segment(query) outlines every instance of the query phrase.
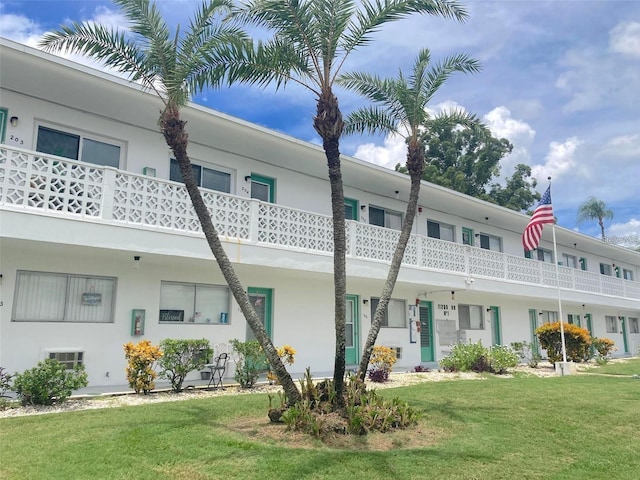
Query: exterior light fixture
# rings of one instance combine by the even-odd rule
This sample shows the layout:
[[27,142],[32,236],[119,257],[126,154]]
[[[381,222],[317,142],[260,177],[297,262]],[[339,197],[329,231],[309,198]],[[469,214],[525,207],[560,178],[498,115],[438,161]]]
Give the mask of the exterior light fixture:
[[398,199],[399,199],[399,190],[396,190],[395,193],[395,198]]
[[10,125],[13,127],[17,127],[18,125],[19,119],[17,116],[14,116],[10,117]]
[[246,175],[244,178],[246,182],[249,182],[251,180],[252,176],[250,175]]
[[140,266],[140,263],[141,257],[137,255],[135,256],[134,257],[134,269],[137,270],[138,270]]

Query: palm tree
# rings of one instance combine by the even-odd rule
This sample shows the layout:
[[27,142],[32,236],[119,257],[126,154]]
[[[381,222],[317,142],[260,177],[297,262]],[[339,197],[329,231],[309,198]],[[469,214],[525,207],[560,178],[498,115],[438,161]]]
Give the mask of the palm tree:
[[579,207],[577,217],[577,223],[580,224],[584,222],[597,219],[601,229],[602,241],[606,240],[604,225],[604,219],[612,219],[614,215],[613,211],[607,207],[604,201],[596,199],[595,197],[591,196]]
[[370,357],[398,276],[415,217],[425,162],[425,144],[433,128],[444,125],[452,128],[457,125],[477,129],[482,135],[483,129],[476,117],[462,111],[456,111],[433,115],[426,109],[429,103],[442,84],[455,72],[472,73],[479,71],[479,63],[464,54],[447,57],[440,63],[430,67],[431,56],[429,49],[423,49],[417,57],[411,75],[408,79],[401,71],[396,79],[384,79],[364,73],[353,73],[340,76],[338,80],[339,84],[357,91],[376,105],[356,110],[346,120],[345,133],[363,132],[391,134],[404,136],[407,146],[406,168],[410,176],[411,183],[409,198],[399,238],[365,344],[358,372],[360,379],[365,379]]
[[265,86],[272,82],[278,87],[291,81],[310,91],[316,97],[316,112],[313,122],[314,129],[321,138],[327,161],[331,193],[333,224],[334,260],[335,356],[333,378],[338,406],[343,399],[345,367],[346,261],[344,198],[339,145],[344,126],[343,118],[333,87],[337,76],[351,53],[371,42],[371,35],[388,22],[398,20],[413,14],[426,14],[452,18],[463,21],[468,14],[453,0],[254,0],[245,2],[244,6],[237,14],[243,21],[269,29],[275,35],[271,41],[258,43],[254,49],[226,59],[229,81],[240,81]]
[[70,51],[86,55],[98,60],[137,81],[161,99],[163,107],[159,120],[160,130],[179,165],[185,184],[209,246],[239,306],[284,389],[288,404],[293,404],[302,398],[298,389],[287,371],[227,257],[192,173],[190,161],[187,151],[188,137],[180,112],[192,93],[200,90],[207,84],[217,86],[223,77],[224,65],[211,60],[230,55],[248,40],[242,29],[220,20],[231,12],[231,0],[207,0],[196,12],[187,31],[181,36],[179,30],[171,33],[156,4],[146,0],[113,0],[124,12],[130,23],[131,34],[108,29],[101,25],[74,23],[44,37],[40,46],[51,52]]

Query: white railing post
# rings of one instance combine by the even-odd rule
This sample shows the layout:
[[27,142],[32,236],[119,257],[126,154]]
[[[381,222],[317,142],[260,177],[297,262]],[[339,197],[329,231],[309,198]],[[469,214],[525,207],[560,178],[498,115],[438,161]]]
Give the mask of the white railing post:
[[249,240],[254,243],[257,243],[259,239],[259,213],[260,203],[258,200],[252,199],[250,202],[249,230]]
[[111,167],[105,167],[103,180],[101,204],[101,218],[108,220],[113,219],[113,214],[115,199],[116,180],[117,170]]

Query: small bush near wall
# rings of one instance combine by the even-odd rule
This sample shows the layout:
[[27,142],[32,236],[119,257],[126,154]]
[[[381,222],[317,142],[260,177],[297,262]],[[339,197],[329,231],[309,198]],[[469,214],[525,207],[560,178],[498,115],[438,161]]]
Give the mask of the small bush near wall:
[[609,356],[612,352],[616,350],[614,341],[610,339],[606,338],[599,338],[593,337],[591,341],[595,351],[597,352],[596,362],[600,364],[604,364],[608,362]]
[[213,354],[209,341],[204,339],[188,339],[184,340],[168,339],[160,341],[160,347],[162,351],[162,356],[159,360],[160,376],[169,380],[171,383],[173,391],[177,392],[181,392],[183,383],[189,372],[203,368],[209,361]]
[[143,340],[136,344],[130,342],[124,345],[125,356],[128,361],[128,365],[126,369],[127,379],[131,388],[137,393],[143,392],[145,395],[155,388],[155,379],[157,375],[154,368],[157,360],[162,356],[162,352],[158,346],[153,346],[149,340]]
[[11,380],[13,377],[4,367],[0,367],[0,398],[6,397],[6,392],[11,389]]
[[390,373],[397,360],[396,357],[395,350],[389,347],[383,346],[374,346],[372,352],[370,360],[370,367],[368,374],[370,380],[374,382],[382,383],[387,381]]
[[490,360],[490,367],[492,372],[498,374],[505,374],[508,368],[512,368],[517,366],[519,360],[519,356],[517,352],[509,346],[503,345],[492,346],[489,352]]
[[[563,323],[566,355],[568,361],[580,362],[588,360],[591,356],[590,352],[591,340],[589,332],[585,329],[573,324]],[[544,324],[536,329],[535,333],[538,337],[541,347],[547,350],[547,355],[550,362],[555,363],[563,360],[561,335],[559,322],[553,322]]]
[[78,365],[71,371],[66,369],[63,364],[53,359],[45,359],[32,369],[16,375],[12,385],[22,405],[50,405],[63,402],[71,395],[72,391],[88,385],[88,379],[83,365]]
[[242,342],[236,339],[230,341],[237,358],[234,379],[239,383],[242,388],[252,388],[255,384],[258,378],[261,373],[267,371],[267,360],[258,341],[254,340],[250,341]]
[[489,352],[479,341],[476,343],[459,343],[453,346],[451,353],[445,357],[440,361],[440,365],[443,370],[452,372],[459,371],[472,371],[481,372],[490,370],[489,357]]

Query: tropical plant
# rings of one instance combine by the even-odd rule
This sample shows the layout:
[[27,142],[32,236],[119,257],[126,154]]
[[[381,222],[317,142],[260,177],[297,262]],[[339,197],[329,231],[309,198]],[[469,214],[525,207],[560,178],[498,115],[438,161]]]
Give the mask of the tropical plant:
[[612,210],[608,208],[604,201],[603,201],[591,196],[579,207],[577,217],[577,223],[580,224],[586,221],[597,220],[601,230],[602,241],[606,239],[605,233],[604,222],[605,219],[609,220],[613,218],[614,214]]
[[260,343],[285,391],[288,401],[294,403],[300,396],[295,384],[281,361],[262,323],[250,301],[246,290],[240,282],[227,256],[193,175],[187,149],[188,137],[180,112],[192,94],[203,89],[206,84],[217,88],[224,77],[225,59],[232,57],[243,48],[247,39],[243,31],[231,22],[222,21],[229,13],[233,2],[229,0],[206,0],[196,12],[187,30],[171,32],[163,18],[156,3],[149,0],[113,0],[121,8],[129,22],[129,31],[113,30],[95,23],[73,23],[43,37],[41,45],[45,50],[53,52],[68,51],[86,55],[99,61],[138,82],[158,97],[164,103],[159,120],[160,131],[179,165],[184,182],[206,239],[224,277],[247,322]]
[[234,351],[236,359],[236,366],[234,375],[234,379],[239,383],[242,388],[252,388],[255,384],[260,374],[268,370],[265,354],[259,342],[255,340],[243,342],[233,338],[230,342]]
[[443,83],[455,72],[472,73],[479,70],[479,63],[463,54],[447,57],[442,62],[432,66],[430,51],[424,48],[417,57],[411,75],[407,78],[401,71],[396,79],[382,79],[377,76],[364,73],[353,73],[342,75],[338,80],[340,84],[361,94],[377,105],[358,109],[347,117],[345,133],[363,132],[382,133],[403,136],[407,144],[406,168],[411,180],[409,198],[401,230],[388,273],[363,350],[358,374],[361,379],[365,378],[372,352],[396,282],[415,218],[425,162],[425,143],[434,128],[445,124],[452,128],[457,125],[478,130],[484,130],[475,116],[462,111],[456,111],[433,114],[427,110],[427,106]]
[[197,369],[201,369],[206,365],[213,354],[209,341],[204,339],[165,339],[160,342],[160,348],[163,354],[159,360],[160,376],[168,379],[171,383],[173,391],[178,392],[182,392],[182,385],[188,373]]
[[453,346],[451,352],[440,360],[440,365],[443,370],[449,372],[464,371],[470,371],[481,372],[490,371],[489,354],[488,349],[484,347],[480,341],[473,343],[458,343]]
[[598,356],[596,359],[597,362],[603,364],[608,362],[611,353],[616,350],[614,341],[610,339],[606,338],[602,338],[592,337],[591,342],[593,349],[597,352]]
[[384,346],[373,346],[370,362],[370,368],[368,373],[370,381],[382,383],[387,381],[393,367],[397,360],[395,351],[392,348]]
[[344,127],[343,117],[333,88],[336,78],[349,56],[356,50],[371,43],[371,36],[386,23],[408,17],[413,14],[426,14],[465,20],[467,12],[454,0],[300,0],[250,0],[236,15],[245,22],[265,28],[274,34],[270,41],[256,43],[255,48],[230,56],[227,60],[228,81],[241,81],[264,86],[273,82],[278,87],[291,81],[308,90],[316,97],[316,112],[313,122],[314,129],[321,138],[327,161],[331,195],[333,226],[335,341],[334,381],[338,403],[343,401],[345,369],[346,261],[344,198],[339,146]]
[[73,370],[67,370],[65,365],[54,359],[46,359],[38,363],[36,367],[15,375],[12,388],[16,393],[22,405],[50,405],[63,402],[72,394],[73,390],[88,386],[88,378],[83,365],[76,365]]
[[6,393],[11,387],[11,381],[14,376],[7,371],[4,367],[0,367],[0,398],[6,397]]
[[[281,347],[277,347],[277,351],[278,355],[286,365],[292,365],[295,361],[295,356],[297,352],[294,348],[289,345],[285,345]],[[277,377],[270,367],[267,373],[267,380],[271,383],[277,383]]]
[[145,395],[155,388],[155,380],[157,376],[155,369],[156,362],[162,355],[161,349],[157,346],[152,345],[149,340],[142,340],[136,344],[130,342],[124,345],[125,357],[127,360],[126,374],[129,385],[137,394],[142,391]]
[[517,366],[519,359],[518,353],[512,348],[506,345],[495,345],[489,349],[489,363],[492,372],[496,374],[503,374],[507,372],[507,369],[512,368]]
[[[588,330],[569,323],[563,323],[566,357],[569,361],[580,362],[586,360],[590,357],[591,338]],[[562,350],[562,338],[560,326],[560,322],[554,322],[550,323],[546,323],[536,329],[535,332],[542,348],[547,350],[547,355],[550,362],[555,363],[563,359]]]

